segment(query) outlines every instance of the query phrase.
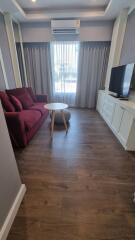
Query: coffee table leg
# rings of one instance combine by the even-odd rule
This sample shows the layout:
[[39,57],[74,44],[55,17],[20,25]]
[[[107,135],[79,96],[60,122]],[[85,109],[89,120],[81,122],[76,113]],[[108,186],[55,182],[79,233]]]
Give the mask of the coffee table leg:
[[53,135],[54,125],[55,115],[55,111],[53,109],[52,113],[52,117],[51,128],[51,138]]
[[68,129],[67,124],[65,118],[64,112],[65,111],[61,110],[63,120],[66,131],[67,133],[68,131]]

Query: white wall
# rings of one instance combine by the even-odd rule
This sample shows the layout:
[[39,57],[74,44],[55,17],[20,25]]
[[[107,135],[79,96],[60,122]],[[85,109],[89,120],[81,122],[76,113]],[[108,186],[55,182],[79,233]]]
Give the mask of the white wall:
[[[111,41],[113,25],[113,22],[111,21],[86,21],[81,23],[80,32],[80,36],[75,38],[74,39],[82,41]],[[50,23],[43,22],[40,22],[36,23],[25,23],[21,24],[22,33],[23,41],[26,42],[46,42],[50,41],[55,40],[55,39],[51,34],[51,27]],[[58,38],[61,39],[61,40],[66,38],[68,40],[72,39],[70,35],[70,37],[64,36],[59,36],[62,38]]]
[[0,104],[0,152],[0,232],[2,227],[12,205],[21,187],[21,182],[15,158],[11,144],[4,116],[3,111],[1,105],[1,101]]
[[126,26],[128,14],[128,10],[126,9],[119,14],[119,15],[115,21],[113,31],[111,45],[110,53],[109,58],[107,72],[106,76],[105,89],[108,90],[109,88],[110,79],[112,67],[117,66],[120,64],[120,58],[122,46],[124,38],[124,37]]
[[122,48],[121,57],[120,63],[122,64],[135,63],[135,9],[129,16],[128,18],[126,30],[123,44]]

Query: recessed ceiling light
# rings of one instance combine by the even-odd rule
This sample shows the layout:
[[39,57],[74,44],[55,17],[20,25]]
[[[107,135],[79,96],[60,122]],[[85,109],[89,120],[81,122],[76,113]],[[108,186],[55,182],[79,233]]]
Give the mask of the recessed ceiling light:
[[31,0],[32,2],[36,2],[36,0]]

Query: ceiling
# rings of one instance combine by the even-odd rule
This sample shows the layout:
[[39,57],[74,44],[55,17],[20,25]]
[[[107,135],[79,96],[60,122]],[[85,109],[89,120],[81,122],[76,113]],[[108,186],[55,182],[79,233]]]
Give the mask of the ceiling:
[[106,7],[109,2],[109,0],[67,0],[69,1],[65,0],[38,0],[34,3],[30,0],[16,0],[23,9],[28,9],[32,10],[33,9],[39,9],[43,8],[52,9],[70,8],[71,10],[72,6],[74,8],[79,8],[96,7]]
[[31,22],[44,21],[50,21],[50,19],[79,19],[83,21],[84,20],[111,20],[115,19],[124,8],[127,8],[133,10],[135,6],[135,0],[67,0],[36,0],[36,2],[32,2],[32,0],[0,0],[0,10],[3,12],[8,12],[19,21],[22,22],[28,22],[33,21]]

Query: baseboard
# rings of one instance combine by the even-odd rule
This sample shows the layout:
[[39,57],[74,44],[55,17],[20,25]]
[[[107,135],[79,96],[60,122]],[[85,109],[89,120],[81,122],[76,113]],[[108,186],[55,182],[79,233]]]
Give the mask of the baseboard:
[[7,237],[9,232],[14,220],[18,210],[23,199],[24,195],[26,191],[26,186],[23,184],[22,184],[20,189],[12,206],[4,223],[0,231],[0,240],[6,240]]

